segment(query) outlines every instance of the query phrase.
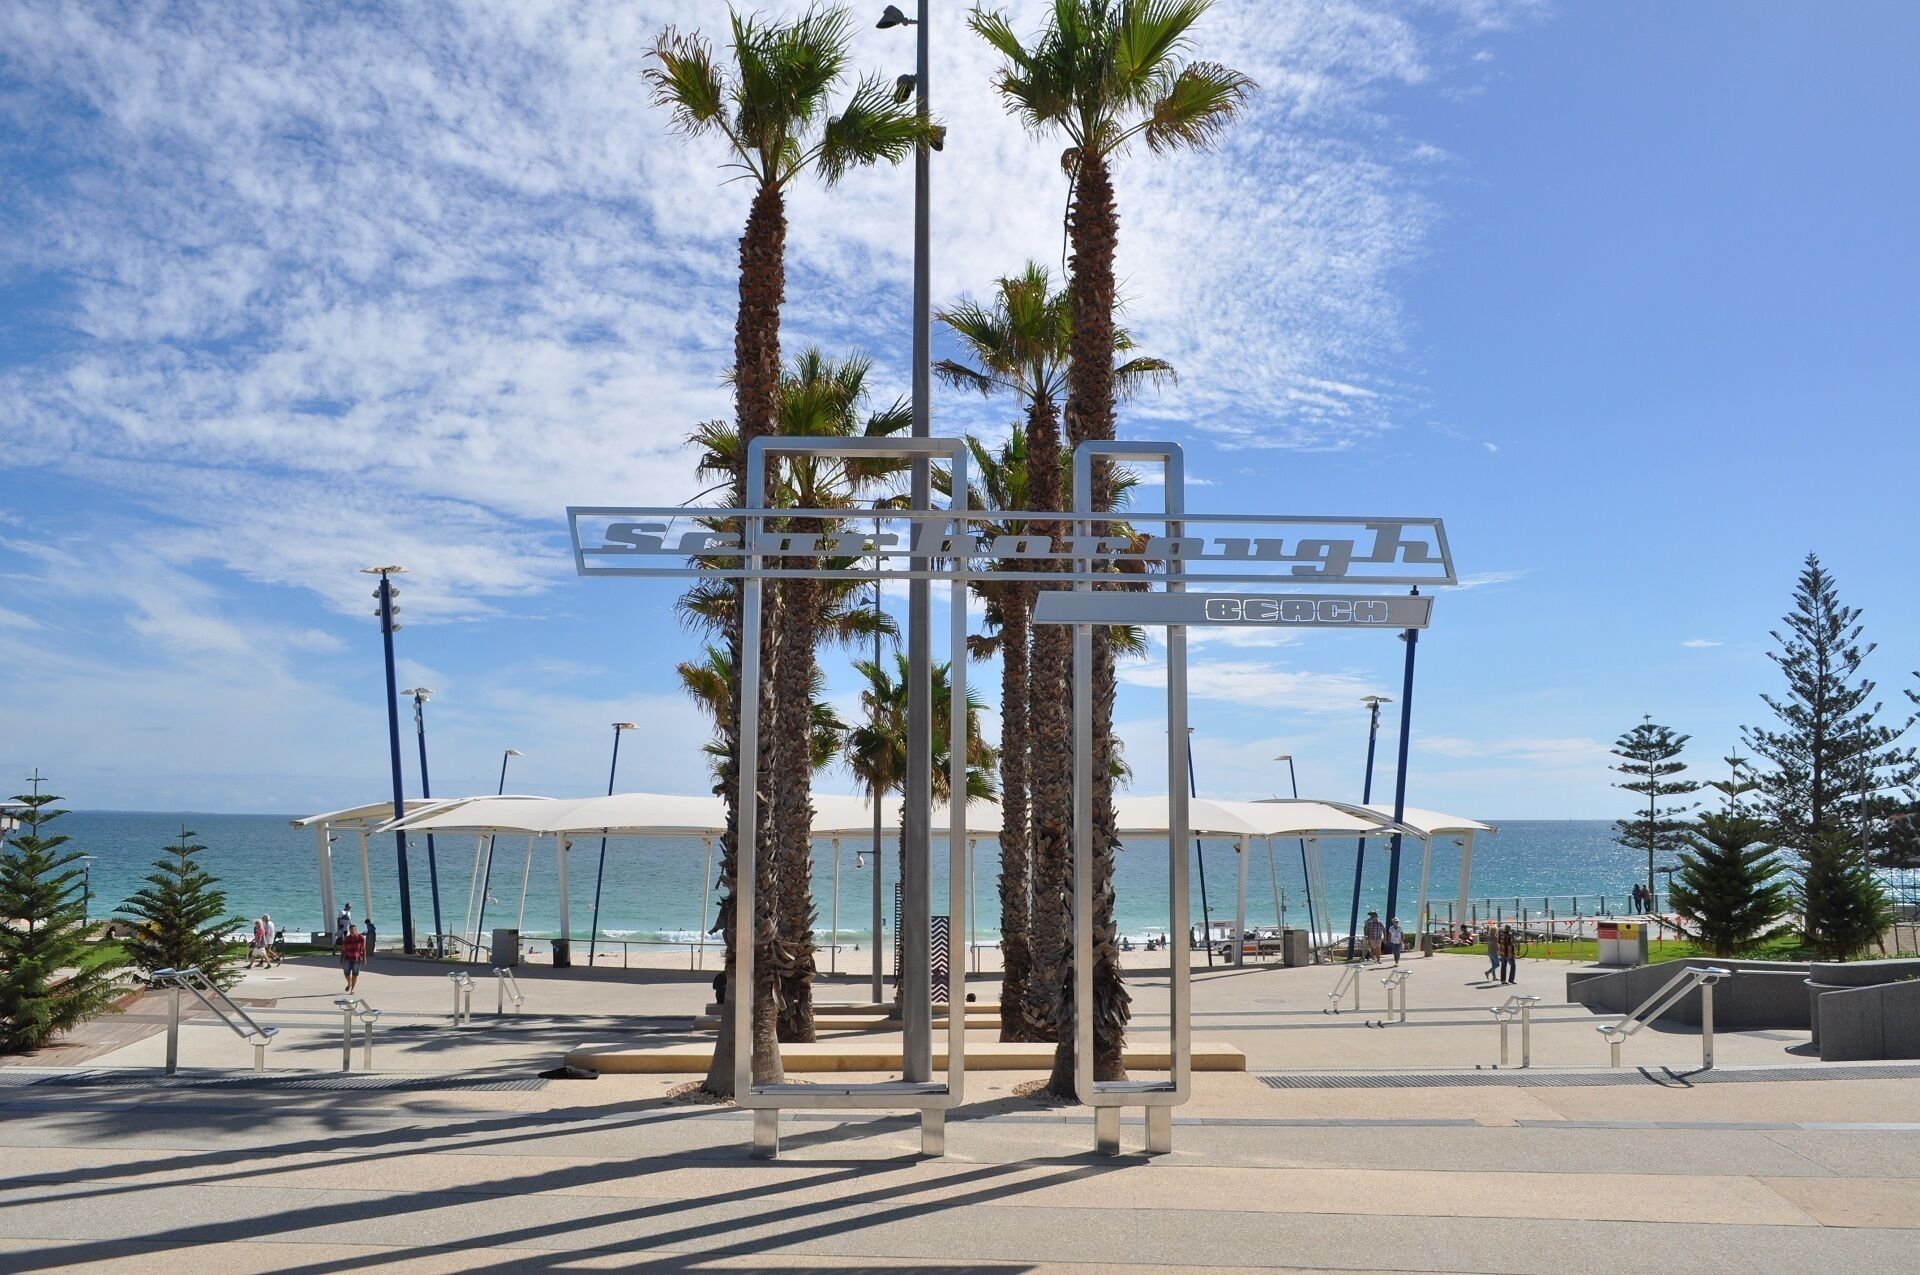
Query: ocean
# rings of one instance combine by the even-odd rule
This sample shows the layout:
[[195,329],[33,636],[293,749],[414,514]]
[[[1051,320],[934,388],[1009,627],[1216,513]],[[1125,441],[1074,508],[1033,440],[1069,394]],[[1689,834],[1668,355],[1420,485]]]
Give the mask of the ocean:
[[[72,837],[71,847],[91,856],[92,915],[107,917],[136,889],[163,849],[185,827],[207,848],[199,861],[220,880],[235,913],[251,919],[266,911],[290,931],[324,928],[313,834],[279,815],[74,811],[48,827]],[[1573,910],[1595,912],[1603,895],[1618,908],[1645,861],[1615,842],[1609,822],[1520,820],[1476,838],[1471,895],[1515,908]],[[600,931],[611,938],[682,941],[712,922],[700,899],[705,849],[697,838],[609,841],[600,908]],[[1117,916],[1122,932],[1138,940],[1168,928],[1165,841],[1129,840],[1116,869]],[[840,843],[838,933],[844,943],[870,943],[872,861],[864,838]],[[443,927],[457,933],[468,911],[476,849],[473,837],[439,837],[434,847]],[[502,837],[496,846],[485,925],[513,927],[519,917],[527,840]],[[557,926],[557,886],[552,842],[536,842],[525,898],[524,929],[530,935],[551,935]],[[395,840],[387,835],[368,846],[374,913],[384,942],[399,937]],[[1234,918],[1238,863],[1232,841],[1208,841],[1203,848],[1208,912],[1216,924]],[[975,845],[971,910],[976,931],[985,937],[997,930],[997,843],[989,836]],[[583,938],[592,926],[598,839],[576,843],[568,867],[572,930]],[[1287,924],[1304,925],[1306,902],[1298,841],[1275,839],[1272,858]],[[1354,845],[1324,841],[1321,848],[1337,931],[1344,933],[1353,883]],[[1274,881],[1265,844],[1254,842],[1249,853],[1248,924],[1268,927],[1276,921]],[[409,864],[416,933],[434,929],[433,876],[424,839],[409,839]],[[1457,891],[1459,847],[1449,838],[1435,838],[1430,892],[1437,917],[1444,921]],[[364,915],[357,837],[343,836],[333,848],[335,901],[352,901],[356,915]],[[834,929],[834,848],[824,842],[815,848],[814,884],[821,935]],[[1388,856],[1385,842],[1369,843],[1360,908],[1384,908]],[[1419,846],[1409,842],[1404,850],[1399,908],[1410,923],[1419,882]],[[934,842],[935,912],[944,911],[947,860],[944,840]],[[1189,848],[1191,924],[1201,922],[1200,865]],[[897,865],[895,844],[887,844],[885,868],[888,915]]]

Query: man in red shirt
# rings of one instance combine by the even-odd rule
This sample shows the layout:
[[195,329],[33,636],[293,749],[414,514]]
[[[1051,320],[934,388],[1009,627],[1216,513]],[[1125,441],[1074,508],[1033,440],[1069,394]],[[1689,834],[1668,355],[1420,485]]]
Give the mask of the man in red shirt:
[[358,978],[366,953],[366,939],[356,926],[349,923],[346,935],[341,941],[339,951],[341,964],[345,978],[345,991],[350,995],[355,992]]

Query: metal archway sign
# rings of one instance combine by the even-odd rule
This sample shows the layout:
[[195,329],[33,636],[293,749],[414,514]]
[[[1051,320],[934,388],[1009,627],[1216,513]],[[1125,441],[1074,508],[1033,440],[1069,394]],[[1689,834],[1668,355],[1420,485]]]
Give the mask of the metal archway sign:
[[[766,435],[749,444],[746,508],[578,506],[567,510],[577,573],[583,576],[732,579],[742,584],[741,753],[738,805],[743,870],[736,879],[736,987],[752,986],[762,594],[767,580],[928,580],[948,583],[952,697],[965,702],[966,590],[977,581],[1070,584],[1039,594],[1033,623],[1074,626],[1074,909],[1076,1090],[1096,1112],[1096,1146],[1117,1152],[1121,1107],[1146,1108],[1149,1151],[1172,1149],[1172,1109],[1191,1092],[1190,953],[1184,943],[1170,947],[1171,1063],[1168,1079],[1097,1083],[1092,1075],[1091,658],[1094,625],[1158,625],[1167,629],[1169,775],[1184,769],[1187,710],[1186,628],[1195,625],[1407,629],[1427,626],[1433,601],[1417,588],[1458,583],[1443,523],[1437,518],[1187,513],[1182,449],[1171,443],[1082,443],[1074,453],[1076,507],[1071,513],[972,509],[965,498],[946,507],[777,508],[766,505],[766,464],[773,457],[933,460],[950,465],[952,492],[968,491],[968,452],[964,439],[811,439]],[[781,1109],[917,1109],[924,1153],[943,1154],[946,1112],[963,1101],[965,1076],[965,854],[950,852],[947,1063],[944,1081],[931,1075],[932,1011],[929,944],[931,811],[907,811],[904,881],[919,887],[904,892],[902,948],[903,1078],[886,1082],[756,1085],[751,1081],[751,994],[732,997],[736,1100],[755,1112],[754,1152],[777,1156]],[[1156,462],[1164,468],[1165,509],[1159,513],[1125,510],[1126,523],[1157,528],[1157,534],[1098,535],[1103,515],[1086,507],[1094,462]],[[1188,926],[1186,792],[1169,784],[1169,933]],[[950,792],[965,792],[966,713],[952,713],[949,740]],[[949,846],[966,845],[966,802],[949,802]],[[1194,584],[1283,586],[1285,592],[1188,592]],[[828,530],[802,534],[779,525],[797,517],[819,522]],[[1059,530],[1010,535],[991,530],[1008,522]],[[932,769],[931,744],[907,765]],[[1117,575],[1130,586],[1124,591],[1094,589]],[[1389,586],[1415,586],[1414,595],[1377,593]],[[1047,568],[1006,569],[1007,561]]]

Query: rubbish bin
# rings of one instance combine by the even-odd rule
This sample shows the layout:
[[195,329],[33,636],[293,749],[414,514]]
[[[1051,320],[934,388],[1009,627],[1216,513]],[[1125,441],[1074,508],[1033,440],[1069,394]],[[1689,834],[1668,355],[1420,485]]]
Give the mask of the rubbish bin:
[[1599,919],[1596,923],[1597,943],[1597,964],[1604,966],[1629,967],[1647,964],[1649,960],[1648,927],[1645,923]]
[[1282,962],[1284,967],[1300,967],[1310,963],[1310,947],[1308,931],[1296,928],[1287,928],[1282,931]]
[[520,963],[520,935],[517,929],[496,928],[491,931],[491,964],[497,968],[516,968]]

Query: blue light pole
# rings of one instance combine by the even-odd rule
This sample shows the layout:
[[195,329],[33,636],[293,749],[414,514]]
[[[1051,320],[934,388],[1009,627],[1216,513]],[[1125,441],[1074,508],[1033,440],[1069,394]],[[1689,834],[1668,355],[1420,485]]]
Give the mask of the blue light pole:
[[[608,837],[603,833],[597,870],[595,895],[592,913],[592,928],[590,936],[589,964],[592,968],[595,957],[599,929],[598,920]],[[613,794],[616,774],[620,739],[623,732],[636,729],[636,724],[629,722],[612,723],[614,736],[607,791],[608,797]]]
[[[1211,942],[1211,931],[1210,908],[1208,903],[1202,838],[1197,834],[1194,839],[1203,913],[1203,945],[1206,949],[1207,963],[1210,968],[1214,963]],[[1193,727],[1188,727],[1187,759],[1189,775],[1190,797],[1197,799],[1197,780],[1192,745]]]
[[[396,627],[394,617],[399,611],[393,600],[398,596],[390,577],[406,572],[400,565],[362,568],[363,573],[379,576],[380,582],[374,595],[381,605],[377,614],[380,619],[383,639],[394,817],[398,821],[405,815],[393,637]],[[403,951],[412,956],[416,951],[411,914],[410,883],[406,833],[396,828],[395,833]]]
[[[1406,644],[1398,746],[1398,771],[1395,789],[1394,819],[1398,822],[1404,819],[1410,742],[1411,699],[1413,691],[1418,630],[1409,628],[1401,635]],[[1402,835],[1396,831],[1391,842],[1387,896],[1387,919],[1392,919],[1397,913],[1397,898],[1401,860]],[[1415,918],[1416,927],[1424,926],[1424,918]],[[1414,585],[1412,595],[1419,596],[1419,589]]]
[[[1370,719],[1367,754],[1363,788],[1363,805],[1370,803],[1380,709],[1381,704],[1393,702],[1388,697],[1366,696],[1361,702],[1369,707]],[[1359,928],[1359,907],[1364,867],[1365,839],[1364,835],[1357,840],[1355,874],[1347,956],[1349,962],[1354,958]]]
[[[1315,923],[1315,906],[1312,888],[1312,876],[1309,870],[1305,839],[1301,836],[1299,844],[1307,909],[1309,914],[1309,936],[1317,934]],[[1284,761],[1289,767],[1291,795],[1297,802],[1299,795],[1293,754],[1283,754],[1276,757],[1275,761]],[[1317,938],[1312,938],[1311,942],[1317,945]]]
[[[421,776],[423,799],[430,799],[431,794],[424,720],[424,704],[433,692],[429,688],[418,687],[402,692],[413,699]],[[433,906],[436,950],[443,946],[445,932],[443,923],[440,890],[438,881],[436,848],[433,833],[427,832],[426,839],[430,876],[430,890]]]

